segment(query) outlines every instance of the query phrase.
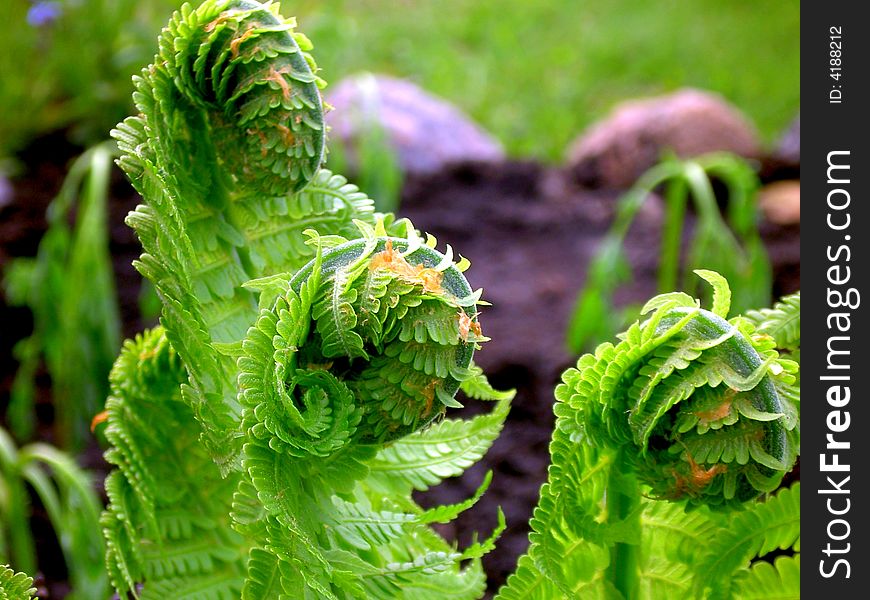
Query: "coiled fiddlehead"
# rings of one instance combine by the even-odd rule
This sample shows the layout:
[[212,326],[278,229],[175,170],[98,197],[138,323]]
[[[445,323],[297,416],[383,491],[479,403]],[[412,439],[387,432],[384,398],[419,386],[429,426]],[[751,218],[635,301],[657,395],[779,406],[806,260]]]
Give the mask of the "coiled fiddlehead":
[[618,345],[604,344],[578,362],[577,369],[566,372],[556,397],[575,410],[576,427],[595,446],[621,447],[641,482],[649,485],[653,497],[707,504],[740,504],[775,489],[796,458],[796,444],[791,433],[797,424],[797,410],[777,390],[777,382],[784,386],[793,382],[797,363],[778,357],[772,337],[753,336],[754,328],[747,320],[725,321],[730,304],[730,292],[722,276],[709,271],[697,271],[715,287],[714,311],[702,310],[693,299],[681,293],[660,295],[647,304],[642,314],[651,313],[648,319],[629,328]]
[[[531,548],[500,593],[500,599],[529,598],[596,597],[654,598],[663,581],[685,594],[692,585],[684,540],[673,545],[682,548],[679,560],[656,564],[661,547],[644,528],[657,532],[657,504],[680,507],[664,511],[675,524],[683,520],[687,531],[722,527],[710,511],[739,508],[777,488],[799,453],[795,380],[799,364],[778,354],[777,343],[770,335],[757,332],[750,318],[725,319],[730,306],[730,292],[726,280],[712,271],[696,271],[714,287],[712,311],[701,309],[698,301],[683,293],[663,294],[652,299],[643,309],[644,321],[633,323],[616,344],[604,343],[564,373],[556,392],[556,426],[550,448],[552,463],[531,523]],[[683,506],[703,510],[696,522],[681,516]],[[703,547],[691,551],[703,556]],[[666,528],[658,535],[667,540]]]
[[203,428],[203,439],[225,473],[239,466],[241,441],[235,430],[241,410],[236,399],[234,360],[218,351],[216,344],[239,342],[257,315],[256,294],[242,286],[246,281],[299,268],[313,256],[313,249],[305,245],[303,231],[314,226],[322,234],[353,235],[353,219],[374,223],[372,202],[342,177],[319,169],[324,150],[324,128],[316,67],[307,52],[311,44],[270,6],[247,0],[208,0],[195,10],[185,4],[160,35],[158,56],[135,80],[137,115],[127,119],[113,132],[123,156],[118,161],[146,202],[127,217],[146,250],[135,266],[154,283],[163,303],[162,323],[172,344],[189,370],[190,382],[184,389]]
[[[324,151],[323,111],[314,61],[307,51],[312,47],[304,36],[293,31],[295,23],[273,13],[268,5],[246,0],[204,2],[198,9],[183,8],[170,22],[160,39],[160,55],[173,86],[159,102],[187,110],[191,127],[201,127],[200,118],[207,117],[209,144],[202,144],[203,140],[166,140],[167,144],[198,142],[198,150],[213,154],[221,170],[213,174],[221,180],[234,179],[233,184],[269,195],[278,195],[301,189],[313,178],[320,166]],[[144,73],[142,83],[156,89],[166,82],[155,71]]]
[[[309,434],[322,426],[317,418],[296,413],[300,399],[292,400],[293,389],[332,388],[337,398],[348,398],[356,403],[355,408],[335,407],[330,418],[340,415],[360,422],[354,426],[363,444],[390,441],[417,430],[442,415],[448,406],[460,406],[453,398],[462,380],[470,376],[469,368],[476,343],[484,340],[477,319],[476,303],[480,294],[474,293],[450,255],[444,256],[416,238],[373,237],[373,232],[366,238],[346,242],[330,249],[295,274],[284,297],[279,297],[272,309],[262,314],[246,343],[253,349],[255,335],[260,346],[270,340],[271,352],[258,348],[259,354],[271,363],[285,353],[287,360],[274,365],[274,378],[266,383],[267,389],[257,391],[272,399],[280,415],[268,429],[277,436],[280,427],[294,425]],[[263,364],[244,364],[242,386],[248,388],[248,377],[266,371]],[[298,394],[307,408],[312,409],[308,392]]]
[[[106,431],[114,447],[107,456],[119,468],[106,482],[111,504],[104,517],[110,570],[116,589],[149,598],[312,598],[479,597],[485,585],[480,559],[504,526],[502,516],[492,538],[459,551],[428,527],[449,521],[476,501],[490,481],[487,476],[477,495],[459,504],[423,511],[410,494],[461,472],[481,456],[499,433],[512,395],[495,392],[471,361],[474,345],[484,340],[475,314],[478,300],[460,272],[469,264],[422,242],[409,222],[373,213],[373,202],[343,178],[321,168],[324,130],[316,72],[306,39],[276,14],[276,5],[243,0],[206,0],[197,10],[184,5],[160,36],[158,56],[135,80],[138,115],[127,119],[113,132],[123,156],[119,161],[146,202],[127,217],[145,249],[136,267],[154,283],[163,305],[161,327],[127,345],[116,365]],[[468,420],[440,419],[461,386],[469,397],[501,400],[494,412]]]
[[[478,544],[464,554],[446,553],[442,546],[421,555],[409,550],[410,534],[435,517],[395,511],[378,512],[384,498],[377,494],[364,500],[334,502],[330,494],[349,494],[359,482],[365,488],[369,462],[384,444],[419,430],[446,412],[463,381],[482,381],[470,363],[475,346],[483,340],[475,311],[479,293],[473,293],[461,272],[467,261],[457,264],[421,241],[411,229],[407,238],[389,237],[363,226],[364,238],[355,240],[328,239],[329,247],[314,233],[311,241],[320,248],[315,259],[290,278],[275,277],[250,284],[262,292],[263,311],[242,345],[239,382],[243,429],[248,435],[243,458],[259,500],[266,506],[265,529],[258,533],[243,517],[236,520],[242,530],[261,539],[264,548],[286,548],[273,554],[272,561],[305,561],[309,573],[302,579],[285,572],[283,589],[304,589],[321,594],[359,594],[334,576],[334,548],[351,547],[363,562],[378,570],[421,559],[413,579],[439,587],[460,574],[454,564],[462,558],[472,558],[484,548]],[[386,571],[375,578],[359,580],[369,598],[397,592]],[[463,507],[451,507],[436,518],[448,520]],[[372,554],[373,544],[381,544],[381,552]],[[257,552],[258,560],[266,562],[267,556]]]

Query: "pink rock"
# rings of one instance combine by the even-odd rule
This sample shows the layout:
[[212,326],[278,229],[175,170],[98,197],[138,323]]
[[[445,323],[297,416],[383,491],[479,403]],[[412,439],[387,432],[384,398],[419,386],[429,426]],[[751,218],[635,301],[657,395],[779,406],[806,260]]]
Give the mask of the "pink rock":
[[680,157],[685,158],[715,151],[729,151],[745,157],[759,157],[761,149],[754,127],[737,109],[715,94],[693,89],[683,89],[668,95],[624,102],[616,107],[608,118],[593,125],[570,146],[567,155],[567,163],[578,182],[592,187],[625,188],[631,186],[641,174],[658,162],[666,151],[671,151]]
[[381,75],[362,74],[344,80],[327,89],[326,101],[335,108],[326,115],[327,124],[331,127],[329,139],[339,139],[351,155],[361,133],[373,122],[382,127],[397,155],[399,164],[404,172],[418,174],[435,172],[450,164],[469,161],[484,162],[504,160],[504,152],[500,143],[472,121],[454,105],[427,92],[407,81]]

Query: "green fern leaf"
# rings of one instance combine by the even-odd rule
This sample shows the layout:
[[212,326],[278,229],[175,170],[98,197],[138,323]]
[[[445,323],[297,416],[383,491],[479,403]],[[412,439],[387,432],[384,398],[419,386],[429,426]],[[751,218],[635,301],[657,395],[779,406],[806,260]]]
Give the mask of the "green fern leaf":
[[[230,530],[228,514],[237,477],[223,479],[211,456],[199,442],[199,432],[190,406],[183,401],[179,383],[185,379],[185,370],[162,330],[158,328],[127,342],[111,374],[112,396],[107,403],[106,437],[112,445],[105,457],[118,468],[105,480],[109,503],[102,519],[107,549],[107,562],[113,585],[122,595],[144,583],[143,594],[154,594],[182,578],[190,588],[191,598],[223,597],[217,581],[239,581],[245,543]],[[195,596],[198,580],[212,595]]]
[[[645,319],[630,326],[615,343],[605,343],[578,360],[576,368],[566,371],[556,391],[556,426],[550,448],[552,463],[531,522],[530,548],[496,598],[615,598],[726,597],[734,573],[747,568],[752,557],[780,548],[799,547],[799,509],[793,489],[761,504],[755,500],[776,489],[797,454],[797,418],[789,399],[779,392],[794,383],[797,364],[779,356],[769,337],[754,335],[754,325],[740,318],[725,321],[729,294],[723,279],[711,273],[703,273],[715,287],[713,313],[700,308],[696,301],[679,294],[666,294],[647,303]],[[732,517],[726,511],[743,508]]]
[[252,548],[248,563],[248,570],[241,598],[253,600],[267,598],[281,598],[284,594],[280,567],[281,559],[274,554],[259,548]]
[[17,573],[5,565],[0,565],[0,600],[29,600],[35,597],[37,590],[33,586],[33,579],[23,573]]
[[386,510],[373,512],[359,504],[354,504],[334,498],[338,510],[334,527],[336,534],[342,537],[345,541],[353,546],[362,550],[368,550],[388,543],[392,540],[401,537],[404,533],[407,525],[419,522],[419,518],[415,515]]
[[801,596],[800,589],[800,553],[792,557],[784,556],[777,557],[773,563],[765,562],[757,562],[752,568],[738,576],[735,587],[734,598],[741,600],[799,600]]
[[770,335],[776,340],[777,347],[788,350],[794,350],[800,348],[800,292],[784,297],[771,308],[752,311],[748,311],[745,315],[747,319],[754,323],[759,333]]
[[480,400],[512,400],[516,393],[515,390],[500,391],[493,388],[484,374],[481,368],[473,364],[469,367],[467,375],[461,378],[460,389],[470,398]]
[[686,598],[691,597],[691,573],[685,564],[661,560],[651,560],[642,566],[639,575],[639,592],[641,598],[652,600],[664,598]]
[[312,311],[312,318],[317,322],[317,329],[322,339],[322,345],[321,352],[325,358],[346,357],[367,359],[368,355],[363,348],[364,344],[363,338],[354,330],[357,324],[357,316],[353,305],[358,299],[357,291],[352,288],[345,291],[345,281],[338,273],[335,280],[329,285],[324,287],[322,296],[315,304]]
[[695,573],[693,588],[697,594],[709,589],[713,598],[727,598],[733,575],[740,569],[748,567],[751,560],[778,549],[800,549],[800,484],[796,483],[790,488],[781,490],[765,502],[752,505],[751,509],[736,514],[729,523],[727,529],[710,541]]
[[[425,524],[450,518],[479,498],[427,512],[415,504],[407,483],[380,495],[375,456],[443,417],[463,381],[479,396],[500,397],[470,365],[473,352],[484,340],[476,318],[480,292],[473,292],[462,274],[469,262],[434,250],[435,238],[421,239],[411,223],[385,214],[376,221],[371,200],[340,176],[321,169],[325,132],[316,66],[308,53],[311,43],[271,5],[248,0],[207,0],[197,8],[182,6],[161,34],[156,60],[134,79],[137,116],[127,119],[113,132],[123,154],[119,161],[146,202],[127,218],[145,248],[136,266],[154,285],[163,304],[162,327],[128,344],[117,363],[109,407],[110,459],[118,469],[106,482],[111,503],[103,517],[111,576],[120,594],[190,598],[301,598],[424,597],[433,590],[452,590],[469,599],[483,592],[481,560],[505,526],[502,514],[494,534],[459,553]],[[437,434],[416,449],[424,454],[437,447],[443,464],[418,466],[412,479],[435,480],[460,473],[491,444],[507,413],[507,398],[491,414],[469,422],[469,440],[437,441]]]
[[458,515],[467,510],[476,504],[487,490],[492,480],[492,471],[488,471],[483,481],[473,495],[462,502],[449,505],[443,505],[424,511],[418,518],[420,522],[428,524],[433,523],[447,523],[455,519]]
[[501,432],[509,407],[509,400],[502,400],[491,413],[477,416],[469,420],[446,419],[425,430],[409,435],[381,449],[368,464],[371,474],[368,481],[378,489],[402,491],[409,493],[411,489],[424,491],[439,483],[445,478],[459,475],[483,456]]

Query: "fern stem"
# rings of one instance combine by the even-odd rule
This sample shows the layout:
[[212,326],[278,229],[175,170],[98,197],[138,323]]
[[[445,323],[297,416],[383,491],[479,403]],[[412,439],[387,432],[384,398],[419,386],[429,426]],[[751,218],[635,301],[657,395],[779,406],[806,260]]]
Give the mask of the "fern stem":
[[[624,457],[624,449],[620,449],[611,467],[606,495],[607,520],[610,525],[629,525],[629,530],[640,531],[640,489],[631,467]],[[610,550],[610,564],[608,568],[608,579],[626,600],[630,600],[638,597],[639,583],[639,552],[638,539],[614,543]]]

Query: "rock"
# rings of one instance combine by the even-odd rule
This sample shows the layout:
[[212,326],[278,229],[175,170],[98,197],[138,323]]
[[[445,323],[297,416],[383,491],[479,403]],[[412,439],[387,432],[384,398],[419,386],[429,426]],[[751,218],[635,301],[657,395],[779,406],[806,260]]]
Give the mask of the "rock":
[[764,186],[759,193],[759,204],[764,215],[768,221],[777,225],[794,225],[800,223],[800,180],[789,180],[775,182]]
[[641,174],[657,163],[665,152],[672,151],[683,159],[714,151],[729,151],[745,157],[757,157],[760,153],[760,144],[753,126],[737,109],[718,96],[708,92],[692,89],[684,89],[668,95],[625,102],[617,106],[607,118],[591,127],[570,146],[567,155],[568,167],[577,182],[588,187],[629,188]]
[[423,174],[436,172],[448,165],[463,162],[496,162],[504,159],[504,151],[500,143],[474,123],[454,105],[424,91],[411,82],[381,75],[362,74],[341,81],[327,95],[327,102],[335,108],[326,115],[327,124],[331,127],[330,138],[340,140],[346,150],[349,167],[354,168],[353,152],[361,133],[372,125],[367,124],[371,118],[382,127],[396,153],[400,167],[406,174]]

